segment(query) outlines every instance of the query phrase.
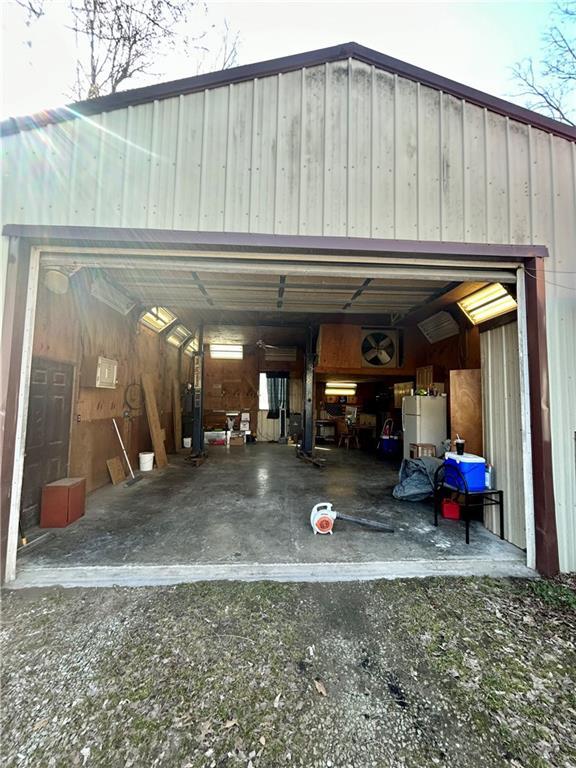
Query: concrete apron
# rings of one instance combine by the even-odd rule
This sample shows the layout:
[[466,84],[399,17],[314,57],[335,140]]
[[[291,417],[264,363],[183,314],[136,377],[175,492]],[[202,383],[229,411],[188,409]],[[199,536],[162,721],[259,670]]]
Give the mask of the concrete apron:
[[154,586],[209,581],[343,582],[384,579],[388,580],[445,576],[449,577],[468,576],[500,578],[538,578],[538,574],[518,561],[504,561],[469,559],[450,559],[445,560],[395,561],[344,563],[315,563],[241,564],[92,566],[84,567],[25,567],[19,570],[16,580],[6,586],[13,589],[36,587],[61,586],[65,587]]

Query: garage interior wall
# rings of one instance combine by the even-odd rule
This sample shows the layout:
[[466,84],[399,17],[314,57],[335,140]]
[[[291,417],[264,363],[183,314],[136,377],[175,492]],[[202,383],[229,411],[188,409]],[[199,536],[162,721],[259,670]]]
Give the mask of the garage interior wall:
[[157,228],[212,231],[307,234],[486,243],[544,244],[551,254],[546,261],[547,321],[554,486],[561,570],[576,569],[575,405],[576,357],[572,330],[576,325],[574,246],[576,239],[576,143],[360,61],[349,59],[182,95],[18,133],[4,138],[2,223]]
[[[131,461],[137,467],[139,452],[151,450],[151,441],[144,407],[129,411],[129,417],[124,419],[126,385],[140,382],[142,373],[151,373],[154,379],[161,424],[165,430],[167,450],[173,448],[172,381],[178,378],[178,350],[171,346],[159,335],[139,324],[137,314],[122,315],[91,296],[87,280],[78,275],[71,280],[68,292],[63,295],[51,293],[40,281],[34,333],[33,356],[75,365],[75,385],[72,408],[69,475],[86,477],[88,492],[110,482],[106,460],[122,454],[111,420],[116,417]],[[82,364],[88,358],[99,355],[116,360],[118,364],[118,384],[114,390],[82,386]]]
[[[482,365],[484,447],[485,458],[497,468],[496,484],[504,493],[506,539],[522,549],[526,548],[526,528],[524,512],[524,501],[522,437],[518,337],[518,323],[511,323],[480,334]],[[499,519],[493,508],[487,508],[485,514],[485,524],[492,531],[499,534]]]
[[[261,417],[259,413],[259,376],[260,372],[285,371],[289,373],[290,383],[290,407],[298,412],[302,412],[302,379],[304,366],[303,353],[299,350],[296,361],[267,361],[262,350],[255,348],[253,344],[244,345],[242,360],[212,358],[207,343],[204,361],[204,426],[209,429],[223,429],[226,411],[249,412],[253,432],[264,429],[264,425],[258,424]],[[274,423],[262,432],[266,440],[277,439],[276,428],[278,424],[277,420],[269,420]],[[250,327],[244,331],[256,330]]]

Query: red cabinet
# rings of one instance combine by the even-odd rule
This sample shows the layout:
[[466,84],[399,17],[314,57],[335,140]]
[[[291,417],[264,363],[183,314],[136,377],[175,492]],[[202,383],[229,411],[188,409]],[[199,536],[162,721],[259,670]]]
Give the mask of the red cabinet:
[[42,499],[40,525],[44,528],[64,527],[83,516],[85,511],[86,483],[85,478],[64,478],[44,486],[42,493]]

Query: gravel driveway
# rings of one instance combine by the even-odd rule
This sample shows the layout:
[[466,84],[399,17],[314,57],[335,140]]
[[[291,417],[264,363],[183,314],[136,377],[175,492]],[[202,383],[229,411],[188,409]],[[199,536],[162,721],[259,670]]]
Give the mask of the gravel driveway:
[[341,584],[209,583],[160,588],[50,589],[3,593],[2,766],[169,766],[175,768],[318,766],[340,768],[456,766],[576,766],[576,594],[569,586],[543,581],[496,581],[476,579],[432,579]]

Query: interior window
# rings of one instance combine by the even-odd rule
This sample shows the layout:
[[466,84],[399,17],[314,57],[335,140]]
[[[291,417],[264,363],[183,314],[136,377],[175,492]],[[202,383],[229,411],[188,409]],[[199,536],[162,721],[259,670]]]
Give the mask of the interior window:
[[261,372],[259,375],[259,410],[269,410],[269,401],[268,394],[267,377],[265,372]]

